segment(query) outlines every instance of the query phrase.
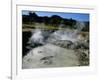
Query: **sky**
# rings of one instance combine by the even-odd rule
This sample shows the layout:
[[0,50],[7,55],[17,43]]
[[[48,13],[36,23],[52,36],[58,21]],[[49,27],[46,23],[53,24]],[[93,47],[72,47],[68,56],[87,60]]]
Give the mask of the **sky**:
[[[78,21],[89,21],[89,14],[83,13],[69,13],[65,12],[67,13],[61,12],[49,12],[39,11],[35,11],[35,13],[39,16],[43,16],[41,17],[46,16],[51,17],[53,15],[57,15],[63,18],[65,18],[70,19],[70,18],[74,19]],[[28,15],[30,11],[22,11],[22,15]]]

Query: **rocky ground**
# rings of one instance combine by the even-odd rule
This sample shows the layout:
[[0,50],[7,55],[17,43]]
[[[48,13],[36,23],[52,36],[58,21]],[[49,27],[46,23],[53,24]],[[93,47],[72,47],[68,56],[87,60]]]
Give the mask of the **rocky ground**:
[[[31,45],[27,47],[30,49],[25,56],[23,56],[22,64],[22,68],[24,69],[39,68],[56,67],[64,67],[81,66],[88,66],[89,64],[89,35],[86,33],[82,33],[78,32],[75,30],[70,30],[66,29],[68,30],[52,31],[45,31],[37,30],[33,31],[33,35],[31,37],[28,42]],[[34,47],[35,46],[37,47]]]
[[80,64],[78,56],[76,56],[76,52],[75,54],[74,50],[65,49],[55,45],[51,44],[46,44],[46,45],[39,47],[35,48],[28,53],[23,59],[23,68],[26,68],[24,69],[29,68],[35,68],[50,67],[60,67],[75,66],[79,66]]

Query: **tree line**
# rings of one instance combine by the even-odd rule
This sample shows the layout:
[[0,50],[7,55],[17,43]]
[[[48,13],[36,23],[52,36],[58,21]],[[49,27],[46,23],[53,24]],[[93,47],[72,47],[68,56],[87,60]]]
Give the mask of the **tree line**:
[[[66,27],[66,26],[70,28],[76,28],[75,25],[77,22],[77,21],[71,18],[69,19],[63,18],[57,15],[52,15],[51,17],[43,16],[44,17],[39,16],[34,12],[29,12],[29,15],[22,15],[22,20],[23,24],[28,24],[41,23],[45,23],[43,24],[48,25],[56,27],[61,26],[62,27]],[[88,21],[83,23],[85,23],[85,27],[81,30],[85,31],[89,31],[89,22]]]

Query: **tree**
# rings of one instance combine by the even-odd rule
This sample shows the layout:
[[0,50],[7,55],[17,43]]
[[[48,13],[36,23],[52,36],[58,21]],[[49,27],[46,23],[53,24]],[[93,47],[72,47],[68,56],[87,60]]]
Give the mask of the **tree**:
[[74,28],[75,23],[76,25],[76,20],[73,20],[72,18],[70,19],[64,19],[64,23],[67,27],[68,25],[70,29],[71,27],[71,29]]
[[22,15],[22,22],[26,24],[30,23],[29,22],[29,18],[28,15]]
[[60,16],[54,15],[50,18],[50,24],[54,26],[59,26],[59,25],[61,22],[62,18]]
[[89,22],[83,22],[85,23],[85,27],[81,30],[84,31],[88,31],[89,33]]
[[31,23],[36,22],[38,17],[36,14],[37,13],[31,12],[29,12],[29,18]]

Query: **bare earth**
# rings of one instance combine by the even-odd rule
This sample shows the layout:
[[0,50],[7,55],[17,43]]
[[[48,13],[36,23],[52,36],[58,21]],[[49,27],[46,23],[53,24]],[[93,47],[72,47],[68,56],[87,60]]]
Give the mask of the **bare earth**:
[[79,58],[76,54],[77,53],[73,50],[71,49],[67,49],[51,44],[46,44],[46,45],[38,47],[33,49],[25,56],[24,57],[22,63],[23,61],[22,66],[23,69],[40,68],[45,68],[49,67],[47,68],[52,67],[66,67],[70,66],[68,67],[76,66],[80,65]]

